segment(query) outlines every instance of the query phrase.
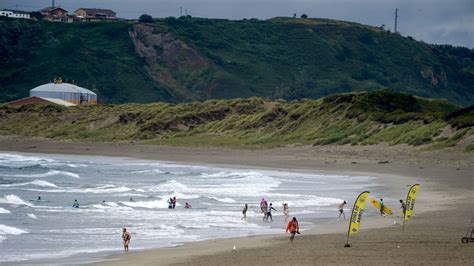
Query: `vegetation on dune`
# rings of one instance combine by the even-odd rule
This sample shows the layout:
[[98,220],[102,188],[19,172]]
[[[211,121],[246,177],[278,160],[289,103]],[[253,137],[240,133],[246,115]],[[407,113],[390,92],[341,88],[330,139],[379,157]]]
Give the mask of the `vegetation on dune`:
[[[214,146],[243,147],[242,148],[272,147],[284,145],[320,145],[337,144],[366,145],[381,143],[417,145],[428,145],[433,148],[442,148],[455,146],[461,142],[472,141],[474,136],[472,122],[472,111],[462,111],[457,107],[440,100],[430,100],[385,90],[371,93],[353,93],[334,95],[318,100],[286,101],[270,101],[257,98],[222,100],[213,100],[180,104],[161,103],[143,104],[105,105],[67,108],[48,105],[27,105],[19,107],[0,106],[0,134],[5,135],[36,136],[57,139],[67,139],[93,141],[137,141],[145,143],[173,145]],[[466,150],[473,146],[468,143]]]
[[315,99],[335,93],[358,91],[373,91],[387,88],[423,97],[448,99],[452,103],[468,106],[474,104],[474,51],[466,48],[427,44],[374,27],[348,22],[324,19],[275,18],[263,21],[254,19],[237,21],[218,19],[204,19],[187,17],[159,19],[151,22],[147,16],[147,23],[115,22],[86,23],[70,24],[7,19],[0,22],[0,103],[26,96],[31,88],[49,81],[54,77],[60,76],[97,92],[102,103],[150,102],[158,101],[173,102],[185,102],[210,99],[259,97],[290,100]]

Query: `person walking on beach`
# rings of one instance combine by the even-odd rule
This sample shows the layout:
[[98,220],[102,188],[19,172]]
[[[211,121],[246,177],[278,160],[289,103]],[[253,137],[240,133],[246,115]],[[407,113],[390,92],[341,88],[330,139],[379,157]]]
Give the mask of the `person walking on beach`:
[[380,212],[381,216],[385,216],[384,209],[385,206],[383,200],[384,199],[380,199]]
[[177,201],[176,197],[173,197],[172,202],[172,208],[175,209]]
[[399,200],[400,202],[403,214],[405,216],[406,209],[406,205],[403,201],[402,199]]
[[289,216],[289,210],[288,203],[284,203],[282,204],[283,206],[283,211],[285,218],[285,222],[288,218]]
[[263,216],[266,216],[266,211],[267,213],[268,204],[267,202],[263,197],[260,203],[261,212],[265,215]]
[[268,207],[266,215],[264,218],[265,221],[268,221],[269,217],[271,221],[273,221],[272,216],[272,210],[276,211],[275,207],[274,209],[271,202],[270,205]]
[[243,217],[242,216],[241,220],[246,220],[247,216],[246,218],[246,213],[248,209],[248,205],[246,202],[242,211]]
[[124,251],[127,252],[129,251],[129,245],[131,238],[131,234],[125,229],[127,228],[123,228],[122,238],[123,240]]
[[339,208],[339,215],[338,219],[340,219],[341,215],[344,217],[344,221],[346,219],[345,216],[344,211],[344,207],[347,203],[346,201],[342,201],[344,202],[340,204],[338,208]]
[[300,234],[299,229],[299,225],[297,220],[296,217],[293,217],[291,221],[288,224],[286,229],[286,233],[290,232],[291,235],[290,236],[289,240],[292,244],[295,237],[295,234]]

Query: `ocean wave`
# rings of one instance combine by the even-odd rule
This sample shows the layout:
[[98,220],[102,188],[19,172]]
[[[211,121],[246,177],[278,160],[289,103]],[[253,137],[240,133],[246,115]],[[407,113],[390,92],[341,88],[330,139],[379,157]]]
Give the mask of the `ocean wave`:
[[199,195],[191,194],[185,194],[178,192],[172,192],[159,197],[163,198],[161,199],[168,200],[169,198],[176,197],[178,199],[195,199],[200,197]]
[[171,173],[169,172],[163,171],[159,169],[151,169],[147,170],[138,170],[130,172],[133,174],[160,174]]
[[235,203],[236,201],[234,199],[230,198],[223,198],[211,197],[207,197],[210,199],[225,203]]
[[168,208],[168,203],[164,200],[154,200],[152,201],[144,201],[126,202],[128,201],[119,202],[122,204],[129,207],[138,208],[158,209],[164,209]]
[[48,172],[40,174],[34,174],[16,175],[11,175],[9,176],[16,177],[35,178],[39,178],[53,176],[60,175],[67,176],[75,178],[80,178],[80,176],[78,174],[70,172],[64,171],[52,170],[48,171]]
[[5,214],[12,213],[8,210],[0,207],[0,214]]
[[135,190],[125,186],[105,185],[101,185],[103,186],[93,187],[71,188],[49,189],[51,190],[33,189],[26,189],[24,190],[40,192],[57,193],[87,193],[98,194],[117,193],[134,191],[138,191],[140,190]]
[[28,233],[28,231],[24,230],[14,227],[1,224],[0,225],[0,235],[19,235]]
[[31,213],[27,213],[26,215],[30,218],[35,219],[37,219],[37,216],[36,215]]
[[30,182],[17,183],[11,184],[4,184],[0,185],[0,187],[11,187],[22,186],[35,185],[33,186],[48,187],[56,188],[58,187],[54,184],[43,180],[34,180]]
[[26,202],[18,196],[11,194],[12,195],[7,195],[3,197],[0,198],[0,203],[6,204],[17,205],[25,205],[31,207],[33,207],[34,206],[30,203]]
[[148,190],[152,192],[161,192],[180,191],[187,190],[188,188],[187,186],[173,179],[172,179],[149,189]]
[[0,153],[0,162],[54,162],[54,160],[47,158],[43,158],[32,156],[25,156],[16,154]]

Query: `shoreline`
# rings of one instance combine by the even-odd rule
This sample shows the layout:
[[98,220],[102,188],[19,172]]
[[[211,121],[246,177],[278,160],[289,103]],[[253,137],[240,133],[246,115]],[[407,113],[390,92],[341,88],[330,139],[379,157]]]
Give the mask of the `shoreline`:
[[[216,166],[224,166],[293,171],[301,172],[340,173],[355,175],[366,174],[378,177],[386,188],[397,186],[397,189],[391,189],[389,197],[394,197],[404,191],[407,183],[422,182],[422,197],[415,208],[416,222],[424,227],[434,224],[429,221],[441,211],[457,212],[473,206],[458,203],[465,201],[472,202],[472,173],[474,169],[470,158],[455,158],[455,156],[439,157],[439,154],[433,153],[436,160],[430,161],[430,155],[419,158],[413,158],[410,150],[406,157],[401,156],[396,162],[393,158],[399,151],[387,151],[363,158],[364,153],[372,148],[362,147],[348,151],[353,154],[339,153],[339,148],[329,151],[332,147],[325,149],[328,156],[308,155],[308,151],[313,149],[320,153],[322,148],[302,147],[258,151],[236,150],[216,148],[167,147],[147,145],[119,143],[96,143],[62,142],[38,139],[33,140],[7,137],[0,137],[0,150],[16,152],[115,156],[169,161],[194,164],[210,164]],[[138,251],[125,254],[115,254],[96,264],[101,265],[150,264],[159,259],[161,265],[179,264],[218,265],[222,263],[222,256],[230,256],[232,265],[250,264],[240,257],[236,258],[231,251],[233,244],[238,247],[238,253],[244,253],[252,257],[256,250],[270,250],[276,246],[285,245],[288,237],[283,235],[271,235],[249,236],[233,238],[215,239],[185,243],[181,246]],[[335,239],[343,239],[340,244],[344,244],[347,227],[347,222],[342,226],[338,223],[329,221],[305,232],[294,241],[298,243],[300,238],[305,240],[322,238],[331,241]],[[393,231],[399,227],[393,225],[393,219],[382,220],[370,216],[365,217],[360,235],[373,235],[380,230]],[[311,264],[304,261],[296,260],[297,264]],[[392,206],[396,214],[399,206]],[[469,217],[469,210],[467,216],[463,213],[462,218]],[[337,262],[327,261],[330,265]],[[462,227],[460,222],[456,227]],[[474,207],[470,214],[474,214]],[[280,266],[291,262],[287,261]],[[250,263],[255,266],[259,263]],[[116,150],[122,150],[119,154]]]

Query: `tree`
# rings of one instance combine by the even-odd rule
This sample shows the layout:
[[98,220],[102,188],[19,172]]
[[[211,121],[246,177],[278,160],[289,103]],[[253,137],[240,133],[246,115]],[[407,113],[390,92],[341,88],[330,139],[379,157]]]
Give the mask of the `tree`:
[[153,21],[153,20],[152,16],[151,16],[147,14],[142,14],[139,18],[139,22],[148,23],[154,22]]
[[303,14],[302,13],[301,18],[304,19],[308,18],[307,14]]

